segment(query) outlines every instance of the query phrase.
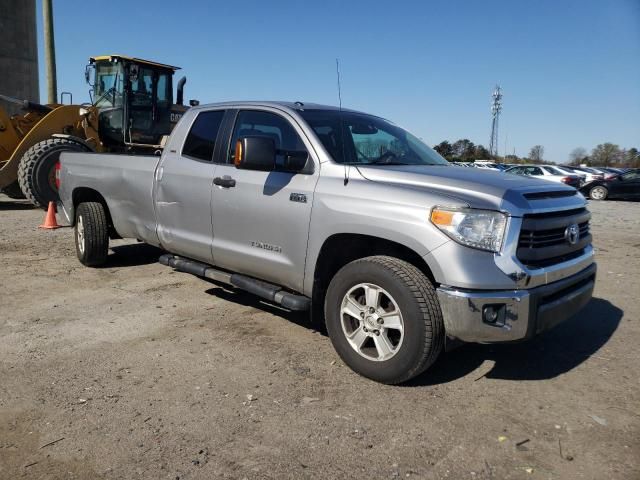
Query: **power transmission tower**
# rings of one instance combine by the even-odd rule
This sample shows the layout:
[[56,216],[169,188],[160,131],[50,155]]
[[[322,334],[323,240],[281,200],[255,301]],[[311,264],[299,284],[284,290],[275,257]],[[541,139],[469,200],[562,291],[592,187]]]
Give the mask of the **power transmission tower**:
[[489,151],[492,156],[498,156],[498,130],[499,116],[502,110],[502,98],[503,96],[501,87],[497,84],[492,94],[493,101],[491,106],[492,118],[492,122],[491,137],[490,142]]

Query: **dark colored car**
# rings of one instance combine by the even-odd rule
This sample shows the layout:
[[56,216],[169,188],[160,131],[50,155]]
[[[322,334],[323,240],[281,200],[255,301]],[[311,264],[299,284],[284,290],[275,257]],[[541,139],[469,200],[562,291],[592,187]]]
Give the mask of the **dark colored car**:
[[609,179],[597,180],[586,184],[579,190],[586,196],[594,200],[604,200],[608,198],[640,199],[640,169],[632,169],[613,178]]

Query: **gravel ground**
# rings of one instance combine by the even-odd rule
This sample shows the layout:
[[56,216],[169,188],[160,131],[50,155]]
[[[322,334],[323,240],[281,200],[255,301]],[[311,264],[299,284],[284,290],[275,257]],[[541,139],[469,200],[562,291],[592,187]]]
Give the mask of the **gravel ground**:
[[293,314],[249,296],[172,270],[156,263],[159,251],[141,244],[115,241],[107,268],[88,269],[76,260],[71,229],[37,230],[44,213],[0,195],[0,255],[3,270],[0,308],[0,478],[93,479],[332,478],[573,479],[640,479],[640,303],[640,203],[610,201],[591,205],[599,271],[595,298],[581,314],[530,342],[516,345],[467,345],[445,355],[431,369],[408,386],[388,387],[361,378],[342,364],[325,335],[310,325],[305,315]]

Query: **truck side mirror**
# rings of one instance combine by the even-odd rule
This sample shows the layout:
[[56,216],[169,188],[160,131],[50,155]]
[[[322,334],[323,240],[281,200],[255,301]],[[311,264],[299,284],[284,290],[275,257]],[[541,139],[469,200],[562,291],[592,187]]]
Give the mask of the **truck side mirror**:
[[236,168],[243,169],[266,171],[270,171],[275,170],[276,162],[276,152],[274,140],[266,137],[253,136],[251,137],[242,137],[237,140],[235,148],[234,161]]

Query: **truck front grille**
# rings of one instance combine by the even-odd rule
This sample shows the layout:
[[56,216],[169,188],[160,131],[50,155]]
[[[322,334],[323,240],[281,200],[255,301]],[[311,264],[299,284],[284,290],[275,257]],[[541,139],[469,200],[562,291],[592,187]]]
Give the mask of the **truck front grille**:
[[[540,268],[563,262],[580,256],[591,242],[591,238],[589,222],[591,215],[585,208],[581,208],[567,211],[552,212],[541,214],[530,214],[524,216],[517,249],[517,258],[526,265],[533,268]],[[579,233],[574,244],[570,243],[566,233],[568,227],[573,224],[577,224]]]

